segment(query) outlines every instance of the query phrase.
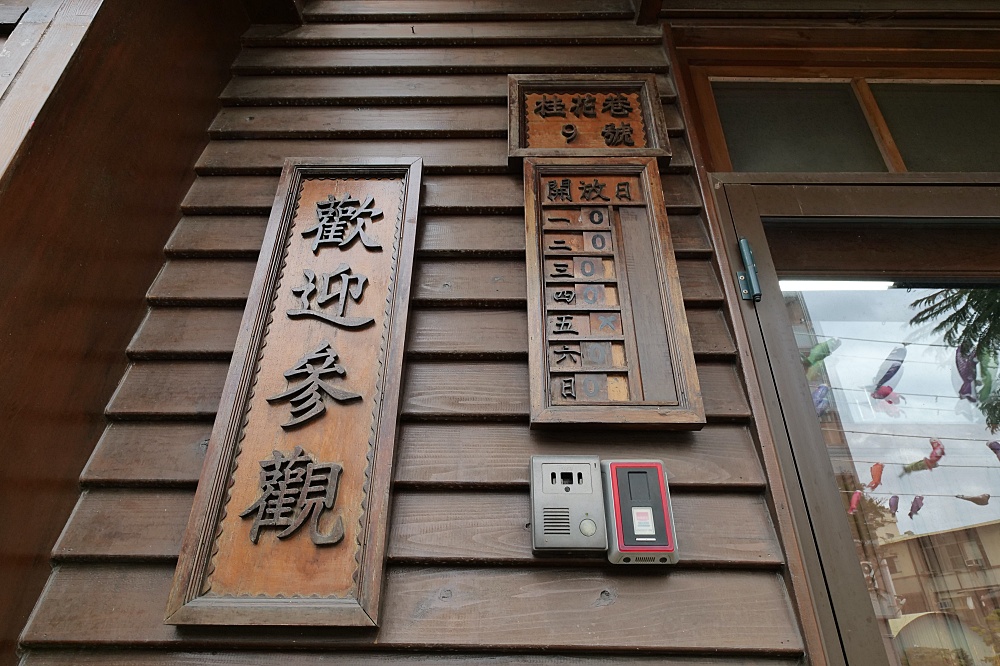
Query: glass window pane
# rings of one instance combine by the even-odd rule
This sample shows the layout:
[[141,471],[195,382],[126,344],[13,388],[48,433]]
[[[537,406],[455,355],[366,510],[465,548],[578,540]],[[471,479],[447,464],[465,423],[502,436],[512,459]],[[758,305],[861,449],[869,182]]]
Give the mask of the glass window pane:
[[772,172],[846,172],[887,171],[873,136],[850,85],[846,83],[799,83],[713,82],[712,86],[733,168],[737,171]]
[[954,286],[932,284],[898,288],[891,282],[782,281],[786,309],[812,399],[843,502],[843,518],[849,522],[868,593],[896,665],[993,666],[1000,647],[1000,304],[1000,288],[988,285]]
[[870,87],[909,171],[1000,171],[1000,85],[878,83]]

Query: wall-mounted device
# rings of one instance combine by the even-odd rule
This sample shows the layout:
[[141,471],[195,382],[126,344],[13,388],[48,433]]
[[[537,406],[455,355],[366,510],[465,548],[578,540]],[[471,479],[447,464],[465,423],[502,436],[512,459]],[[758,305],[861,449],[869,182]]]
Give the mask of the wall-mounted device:
[[532,548],[537,551],[554,550],[576,550],[605,551],[608,545],[604,497],[600,467],[600,459],[596,456],[531,456]]
[[677,544],[667,482],[662,462],[658,460],[604,460],[601,464],[606,503],[607,531],[609,535],[608,560],[616,564],[672,564],[678,562]]

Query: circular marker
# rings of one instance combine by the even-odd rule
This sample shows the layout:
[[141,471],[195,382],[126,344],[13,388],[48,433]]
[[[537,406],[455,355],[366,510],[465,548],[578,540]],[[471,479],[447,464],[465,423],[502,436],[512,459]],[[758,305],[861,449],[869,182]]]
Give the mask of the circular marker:
[[588,518],[583,520],[580,524],[580,530],[582,534],[588,537],[592,536],[596,533],[597,529],[596,523],[592,520]]
[[631,562],[631,558],[630,557],[626,557],[622,559],[623,564],[624,563],[629,563]]

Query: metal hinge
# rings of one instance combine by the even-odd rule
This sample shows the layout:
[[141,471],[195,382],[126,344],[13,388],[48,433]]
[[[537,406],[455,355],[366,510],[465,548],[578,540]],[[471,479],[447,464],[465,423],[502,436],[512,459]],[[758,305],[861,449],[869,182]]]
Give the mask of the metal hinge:
[[739,240],[739,248],[745,270],[737,272],[740,294],[742,300],[752,300],[755,302],[760,302],[762,296],[752,249],[748,240],[744,238]]

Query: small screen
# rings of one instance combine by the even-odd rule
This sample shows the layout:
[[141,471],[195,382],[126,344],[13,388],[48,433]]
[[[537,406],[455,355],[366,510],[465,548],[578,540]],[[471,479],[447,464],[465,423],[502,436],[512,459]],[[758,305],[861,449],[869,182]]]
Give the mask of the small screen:
[[652,507],[634,507],[632,509],[633,526],[635,535],[655,535],[655,531]]

